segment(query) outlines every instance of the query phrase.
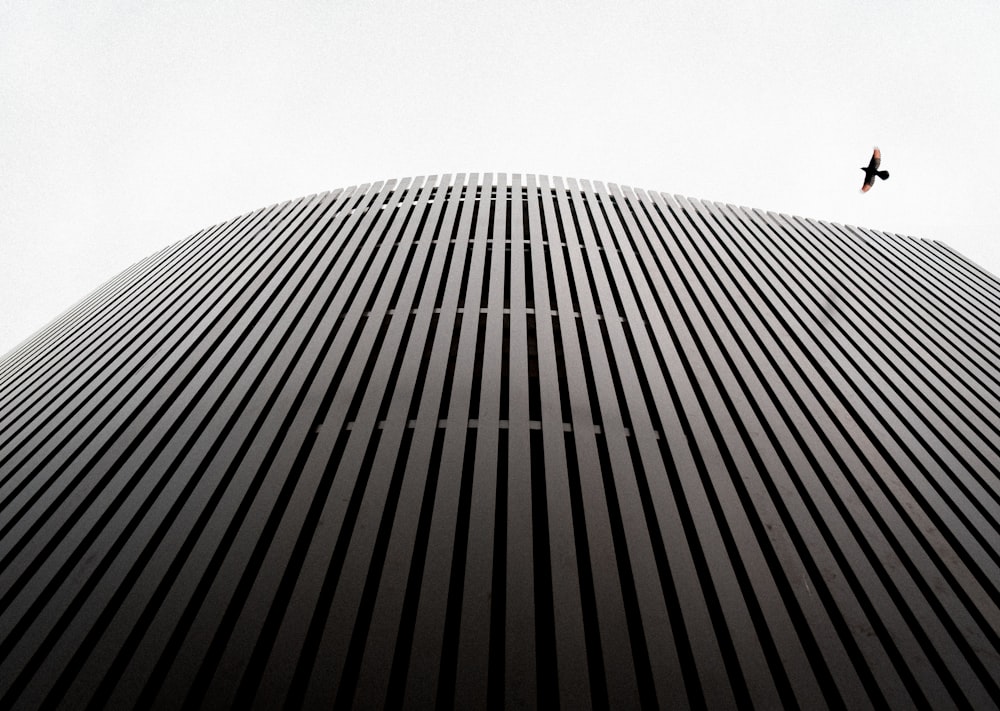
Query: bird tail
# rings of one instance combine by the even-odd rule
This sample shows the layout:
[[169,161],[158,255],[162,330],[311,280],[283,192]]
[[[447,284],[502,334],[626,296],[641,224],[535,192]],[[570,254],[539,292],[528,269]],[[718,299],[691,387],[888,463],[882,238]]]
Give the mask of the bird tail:
[[877,171],[876,174],[880,179],[884,180],[888,179],[890,175],[888,171],[883,170],[881,171]]

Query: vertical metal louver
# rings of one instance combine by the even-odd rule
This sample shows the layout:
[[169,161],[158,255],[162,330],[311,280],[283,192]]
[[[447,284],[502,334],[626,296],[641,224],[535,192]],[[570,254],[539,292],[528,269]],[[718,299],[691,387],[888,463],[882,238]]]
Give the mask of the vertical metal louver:
[[0,361],[0,707],[223,708],[342,705],[636,707],[991,707],[1000,697],[1000,282],[939,243],[603,184],[517,175],[461,175],[375,183],[280,204],[205,230],[140,262]]

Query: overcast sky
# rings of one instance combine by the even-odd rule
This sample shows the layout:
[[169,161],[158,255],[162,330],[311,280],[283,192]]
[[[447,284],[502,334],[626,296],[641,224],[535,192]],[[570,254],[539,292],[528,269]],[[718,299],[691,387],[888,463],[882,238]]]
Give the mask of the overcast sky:
[[[1000,40],[1000,2],[594,2],[526,4],[463,2],[374,3],[18,2],[0,1],[0,354],[6,352],[107,280],[140,259],[207,226],[288,198],[386,178],[454,172],[529,172],[600,180],[941,240],[990,271],[1000,275]],[[877,144],[892,178],[861,195],[861,170]]]

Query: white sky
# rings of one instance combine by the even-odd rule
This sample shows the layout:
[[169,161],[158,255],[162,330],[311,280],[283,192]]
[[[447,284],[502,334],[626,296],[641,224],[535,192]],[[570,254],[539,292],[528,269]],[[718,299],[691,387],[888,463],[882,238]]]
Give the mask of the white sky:
[[[208,225],[290,198],[379,179],[450,172],[531,172],[601,180],[942,240],[995,274],[1000,274],[1000,39],[1000,3],[990,2],[595,2],[527,4],[465,2],[264,4],[181,2],[0,2],[0,355],[135,261]],[[862,171],[877,143],[892,179],[861,195]]]

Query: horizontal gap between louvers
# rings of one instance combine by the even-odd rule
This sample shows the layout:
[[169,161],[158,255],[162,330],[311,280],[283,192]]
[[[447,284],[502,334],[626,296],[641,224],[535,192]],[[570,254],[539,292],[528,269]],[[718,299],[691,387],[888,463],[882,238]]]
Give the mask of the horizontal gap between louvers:
[[[575,427],[571,422],[561,422],[562,432],[589,431],[596,435],[604,434],[602,426],[595,424],[589,426]],[[496,421],[497,429],[506,430],[511,428],[510,422],[507,418]],[[537,420],[529,420],[527,424],[529,430],[542,430],[542,422]],[[467,429],[480,429],[480,419],[472,418],[467,421]],[[417,419],[408,419],[405,426],[411,430],[417,426]],[[449,420],[445,419],[439,419],[436,426],[442,429],[447,428]],[[344,430],[351,431],[355,430],[355,422],[351,421],[342,426]],[[376,423],[376,429],[382,430],[388,425],[384,419]],[[623,426],[622,431],[626,437],[631,437],[632,433],[630,428]],[[319,433],[323,431],[323,424],[314,427],[314,432]],[[656,441],[661,438],[660,432],[654,430],[653,434]]]

